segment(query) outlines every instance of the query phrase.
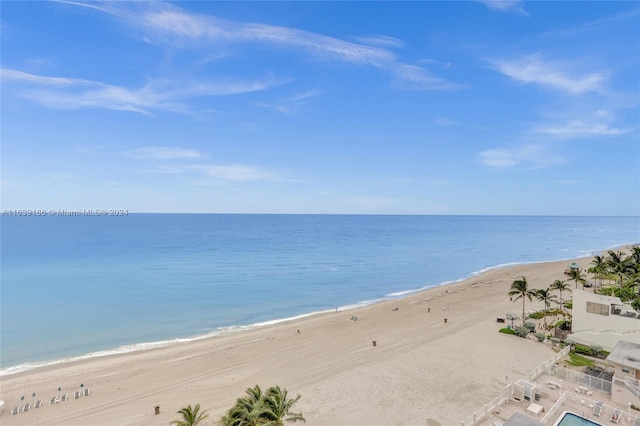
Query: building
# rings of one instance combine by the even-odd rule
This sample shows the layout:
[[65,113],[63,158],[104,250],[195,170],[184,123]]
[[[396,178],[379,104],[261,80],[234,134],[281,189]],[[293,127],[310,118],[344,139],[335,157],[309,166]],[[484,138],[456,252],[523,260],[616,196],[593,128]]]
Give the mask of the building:
[[640,318],[630,305],[622,302],[618,297],[601,295],[578,289],[573,289],[572,321],[572,333],[568,336],[568,340],[589,346],[599,346],[608,351],[613,350],[617,343],[622,340],[640,344]]
[[607,363],[611,364],[615,369],[615,373],[612,382],[612,393],[611,397],[612,401],[624,406],[631,404],[636,407],[640,407],[640,344],[635,343],[623,340],[620,340],[606,359]]

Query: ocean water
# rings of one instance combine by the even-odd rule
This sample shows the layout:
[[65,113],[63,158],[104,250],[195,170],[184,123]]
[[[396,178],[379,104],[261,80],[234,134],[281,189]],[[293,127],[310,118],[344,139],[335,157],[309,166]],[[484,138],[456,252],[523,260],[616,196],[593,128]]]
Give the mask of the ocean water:
[[161,214],[130,214],[126,216],[91,216],[1,217],[0,375],[73,358],[134,350],[271,322],[313,313],[367,304],[472,276],[492,267],[590,256],[605,249],[640,242],[640,218],[632,217],[416,216]]

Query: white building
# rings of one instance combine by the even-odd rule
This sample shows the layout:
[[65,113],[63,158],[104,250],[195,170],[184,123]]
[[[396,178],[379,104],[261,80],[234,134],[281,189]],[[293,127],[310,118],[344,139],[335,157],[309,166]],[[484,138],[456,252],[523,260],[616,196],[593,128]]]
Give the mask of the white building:
[[606,359],[607,362],[616,368],[612,382],[612,401],[624,406],[630,404],[637,407],[640,406],[640,344],[620,340]]
[[588,346],[597,345],[608,351],[612,350],[620,340],[623,340],[640,345],[640,318],[637,318],[637,314],[629,304],[624,303],[617,297],[600,295],[574,288],[573,293],[572,322],[572,334],[567,338],[571,341]]

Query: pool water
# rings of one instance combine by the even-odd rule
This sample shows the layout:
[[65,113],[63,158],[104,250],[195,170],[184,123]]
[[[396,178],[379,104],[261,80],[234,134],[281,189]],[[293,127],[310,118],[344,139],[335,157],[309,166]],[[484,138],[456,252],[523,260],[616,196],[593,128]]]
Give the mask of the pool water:
[[553,426],[602,426],[601,424],[575,414],[569,412],[565,412],[561,418]]

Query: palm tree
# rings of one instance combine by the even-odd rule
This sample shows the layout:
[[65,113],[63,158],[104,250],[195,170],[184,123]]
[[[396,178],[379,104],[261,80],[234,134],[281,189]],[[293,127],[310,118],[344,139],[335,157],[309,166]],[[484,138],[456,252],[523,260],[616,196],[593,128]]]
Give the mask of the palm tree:
[[522,323],[524,326],[525,316],[524,318],[525,306],[525,298],[528,298],[530,302],[535,294],[535,291],[528,288],[528,284],[526,279],[523,275],[521,278],[514,280],[508,293],[509,296],[518,296],[513,300],[516,301],[522,297]]
[[208,417],[206,410],[200,413],[200,404],[196,404],[193,408],[189,405],[187,407],[183,408],[176,413],[182,415],[182,420],[176,420],[171,422],[170,424],[174,424],[178,426],[195,426]]
[[633,248],[632,246],[632,251],[630,255],[630,257],[636,265],[640,265],[640,246],[634,246]]
[[255,426],[265,424],[263,415],[266,411],[263,402],[265,397],[259,385],[255,385],[255,387],[246,389],[246,396],[237,399],[236,403],[225,415],[221,420],[222,424],[226,426]]
[[606,260],[606,266],[608,271],[617,276],[619,280],[618,283],[620,288],[624,287],[623,286],[623,279],[627,274],[630,270],[631,261],[633,257],[624,258],[622,252],[618,251],[616,252],[612,251],[608,251],[608,256]]
[[600,285],[602,285],[602,278],[606,270],[606,265],[605,260],[602,256],[596,255],[593,259],[591,263],[593,266],[586,271],[590,273],[594,276],[594,281],[599,278],[600,281]]
[[569,279],[574,280],[575,282],[575,288],[577,288],[578,282],[582,284],[584,289],[584,285],[586,282],[584,276],[580,270],[581,269],[571,269],[569,272]]
[[560,300],[559,302],[561,306],[564,304],[563,293],[564,291],[568,291],[571,292],[570,285],[564,281],[559,280],[555,280],[554,283],[551,284],[550,289],[553,290],[558,290],[560,293]]
[[547,326],[546,319],[546,314],[548,310],[550,303],[556,301],[557,297],[556,295],[551,294],[551,289],[549,288],[547,289],[539,289],[535,291],[535,295],[538,300],[543,302],[545,306],[544,326],[545,330]]
[[300,395],[293,399],[288,398],[286,389],[281,389],[279,386],[269,387],[264,400],[265,406],[267,409],[264,415],[270,420],[269,425],[278,426],[283,426],[285,421],[292,422],[302,421],[304,424],[306,421],[301,413],[291,413],[290,411],[293,405],[300,399]]

